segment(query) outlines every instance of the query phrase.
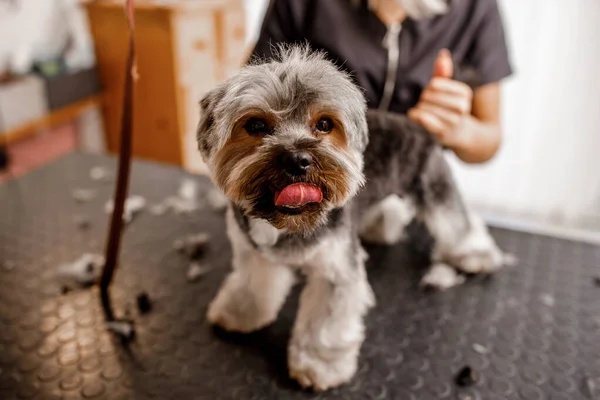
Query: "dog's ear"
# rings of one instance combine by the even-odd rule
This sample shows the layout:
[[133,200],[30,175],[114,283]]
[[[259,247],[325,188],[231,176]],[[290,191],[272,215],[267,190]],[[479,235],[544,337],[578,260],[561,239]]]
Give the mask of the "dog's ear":
[[200,101],[200,119],[197,130],[197,136],[198,148],[203,158],[207,161],[211,152],[212,144],[215,138],[211,138],[212,134],[212,130],[215,123],[215,110],[222,99],[225,91],[219,87],[208,92]]

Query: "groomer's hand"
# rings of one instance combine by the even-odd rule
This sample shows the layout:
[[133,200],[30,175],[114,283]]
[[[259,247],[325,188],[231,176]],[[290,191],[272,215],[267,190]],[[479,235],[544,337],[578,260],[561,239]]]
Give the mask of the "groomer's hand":
[[418,104],[408,112],[408,117],[422,125],[432,133],[440,143],[452,149],[463,146],[465,142],[469,140],[468,135],[469,129],[463,129],[471,113],[473,90],[467,85],[452,79],[454,67],[450,52],[444,49],[440,51],[434,65],[433,77],[422,93]]

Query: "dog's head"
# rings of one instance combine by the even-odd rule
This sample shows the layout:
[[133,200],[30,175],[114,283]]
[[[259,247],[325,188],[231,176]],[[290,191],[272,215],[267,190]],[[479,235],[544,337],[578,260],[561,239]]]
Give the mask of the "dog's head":
[[365,99],[362,93],[353,83],[347,74],[339,70],[320,53],[311,52],[305,47],[281,48],[278,58],[265,63],[249,65],[205,96],[201,101],[201,118],[197,134],[199,149],[210,170],[214,183],[248,215],[266,219],[275,227],[292,231],[310,231],[326,221],[328,212],[343,205],[355,195],[364,182],[362,153],[368,142]]

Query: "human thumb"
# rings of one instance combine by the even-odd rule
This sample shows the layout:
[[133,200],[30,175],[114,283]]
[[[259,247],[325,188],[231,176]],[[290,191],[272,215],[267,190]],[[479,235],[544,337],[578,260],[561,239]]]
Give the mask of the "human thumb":
[[443,49],[439,51],[436,61],[434,65],[433,74],[434,77],[451,78],[453,77],[454,69],[453,61],[450,53],[447,49]]

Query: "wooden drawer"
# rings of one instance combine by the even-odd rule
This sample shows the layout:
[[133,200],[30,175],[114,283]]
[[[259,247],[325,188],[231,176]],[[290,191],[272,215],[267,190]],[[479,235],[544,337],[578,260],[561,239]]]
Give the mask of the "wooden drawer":
[[[195,132],[199,117],[199,101],[202,96],[239,68],[244,52],[244,9],[242,0],[197,0],[199,1],[136,2],[136,38],[138,70],[140,78],[136,83],[134,118],[134,156],[177,164],[194,171],[203,170],[195,139]],[[91,28],[95,41],[100,79],[106,94],[104,115],[108,148],[114,152],[118,149],[125,61],[127,28],[121,4],[117,1],[90,2],[87,7]]]

